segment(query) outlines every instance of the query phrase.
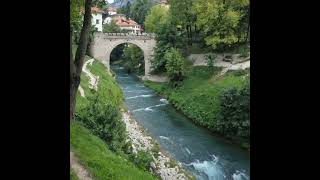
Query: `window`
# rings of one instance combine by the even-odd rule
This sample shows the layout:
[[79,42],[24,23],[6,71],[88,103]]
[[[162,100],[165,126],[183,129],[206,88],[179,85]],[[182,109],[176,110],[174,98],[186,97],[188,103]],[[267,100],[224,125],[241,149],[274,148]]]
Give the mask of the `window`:
[[99,19],[97,19],[96,22],[96,24],[99,24]]

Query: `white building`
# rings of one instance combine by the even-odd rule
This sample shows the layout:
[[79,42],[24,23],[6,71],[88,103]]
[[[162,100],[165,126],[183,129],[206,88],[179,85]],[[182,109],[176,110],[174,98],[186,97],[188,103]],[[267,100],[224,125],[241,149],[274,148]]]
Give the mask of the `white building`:
[[97,30],[97,31],[102,32],[103,30],[103,21],[102,14],[105,12],[101,10],[97,7],[93,7],[91,8],[92,14],[92,25],[94,25]]
[[106,17],[103,23],[104,24],[110,24],[112,20],[112,17],[108,16],[109,17]]
[[109,16],[111,16],[117,14],[117,9],[115,7],[109,6],[108,8],[108,12]]

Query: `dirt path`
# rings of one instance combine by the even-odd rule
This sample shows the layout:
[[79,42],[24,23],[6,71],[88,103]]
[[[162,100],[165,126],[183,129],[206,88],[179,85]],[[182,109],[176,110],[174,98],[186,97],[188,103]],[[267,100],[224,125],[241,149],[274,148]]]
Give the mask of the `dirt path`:
[[80,180],[92,180],[92,179],[89,172],[81,165],[77,159],[72,151],[70,151],[70,163],[71,167],[79,179]]
[[84,89],[79,85],[78,89],[80,93],[80,94],[83,98],[84,96],[85,98]]
[[156,75],[147,75],[149,76],[144,76],[143,75],[142,80],[149,80],[153,82],[166,82],[168,81],[168,77],[163,75],[162,76]]
[[[217,77],[219,77],[225,74],[227,71],[232,70],[238,70],[242,69],[250,68],[250,60],[244,62],[233,64],[232,63],[223,61],[223,55],[219,54],[218,53],[214,66],[221,67],[223,67],[222,71],[220,73]],[[205,54],[192,54],[187,58],[193,62],[193,66],[205,66],[207,65],[205,59]]]
[[92,67],[92,64],[94,60],[95,59],[91,59],[87,61],[86,61],[84,65],[83,66],[83,72],[90,78],[89,83],[89,88],[94,89],[97,91],[98,85],[99,76],[96,76],[91,73],[87,68],[87,66],[89,63]]

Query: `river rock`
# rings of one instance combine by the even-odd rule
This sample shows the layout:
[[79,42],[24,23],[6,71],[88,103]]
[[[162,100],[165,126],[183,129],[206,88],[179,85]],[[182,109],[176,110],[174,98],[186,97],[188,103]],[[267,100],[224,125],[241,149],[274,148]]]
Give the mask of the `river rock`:
[[154,162],[152,162],[151,161],[150,166],[154,171],[156,171],[156,166]]

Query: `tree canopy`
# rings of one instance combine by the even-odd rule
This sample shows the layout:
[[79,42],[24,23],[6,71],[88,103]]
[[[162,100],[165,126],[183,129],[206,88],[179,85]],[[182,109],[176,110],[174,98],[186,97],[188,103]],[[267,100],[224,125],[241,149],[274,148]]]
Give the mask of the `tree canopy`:
[[110,24],[105,24],[103,27],[103,32],[106,33],[114,33],[121,32],[121,30],[119,26],[113,21],[111,21]]
[[160,24],[164,24],[167,20],[168,16],[168,10],[167,8],[160,5],[156,5],[152,7],[148,15],[146,16],[145,21],[145,28],[147,32],[156,32],[157,28],[159,28]]
[[193,6],[193,10],[197,13],[197,25],[200,26],[206,35],[205,39],[206,43],[216,49],[219,46],[225,47],[241,41],[242,34],[240,34],[244,32],[244,27],[249,26],[248,19],[249,0],[196,0]]

